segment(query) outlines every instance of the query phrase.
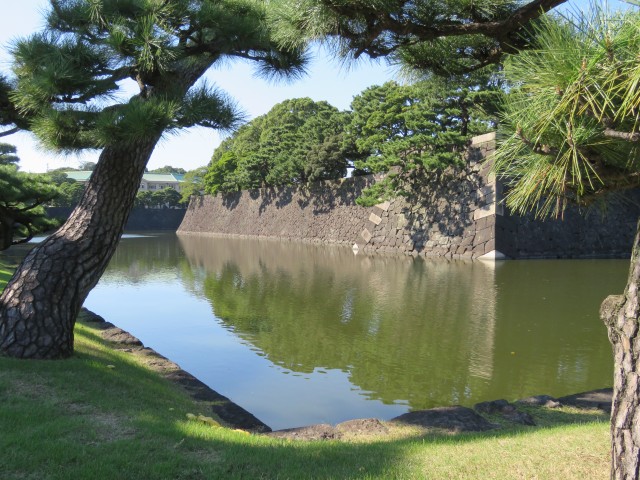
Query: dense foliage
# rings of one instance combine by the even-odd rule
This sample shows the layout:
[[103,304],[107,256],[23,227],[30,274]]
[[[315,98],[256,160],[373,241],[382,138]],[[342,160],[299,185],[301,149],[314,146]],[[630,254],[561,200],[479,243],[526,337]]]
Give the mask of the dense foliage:
[[502,133],[503,141],[496,158],[496,170],[511,182],[511,188],[507,200],[510,207],[520,212],[535,210],[539,215],[561,214],[568,202],[587,204],[610,193],[640,186],[640,88],[640,64],[637,59],[640,48],[640,14],[635,10],[615,15],[598,12],[591,18],[579,18],[572,21],[547,18],[537,30],[536,48],[509,58],[505,65],[505,75],[513,87],[503,106]]
[[[435,77],[410,85],[401,85],[395,82],[369,88],[354,98],[350,111],[340,112],[325,102],[314,102],[308,98],[288,100],[277,105],[267,114],[253,120],[241,128],[215,151],[205,179],[206,192],[213,193],[266,186],[288,185],[318,180],[343,178],[351,167],[354,174],[388,172],[391,167],[399,167],[399,173],[407,173],[417,168],[429,170],[460,163],[465,145],[470,137],[495,128],[497,102],[503,91],[492,70],[444,80]],[[367,191],[361,200],[363,204],[377,203],[379,197],[399,191],[395,173],[384,182]]]
[[204,194],[205,188],[204,180],[207,172],[207,166],[203,166],[189,171],[184,174],[183,181],[181,185],[181,203],[184,205],[188,205],[190,198],[194,196],[200,196]]
[[426,0],[420,1],[398,0],[301,0],[293,2],[278,2],[271,12],[279,24],[280,38],[293,44],[310,39],[328,42],[343,58],[358,59],[362,54],[374,58],[383,57],[392,64],[402,64],[411,69],[449,75],[479,70],[490,64],[498,64],[505,53],[514,53],[528,46],[530,38],[526,26],[545,12],[565,2],[567,0],[533,0],[529,1],[507,0]]
[[176,174],[183,175],[187,173],[185,169],[168,165],[164,165],[166,166],[158,168],[151,170],[149,170],[148,173],[165,174]]
[[135,206],[149,208],[175,208],[183,206],[181,193],[170,187],[165,187],[165,188],[151,192],[152,191],[139,191],[137,195],[136,194]]
[[350,133],[359,151],[366,157],[355,164],[362,172],[388,172],[393,166],[397,169],[365,192],[357,202],[363,205],[372,205],[393,194],[401,193],[406,176],[416,170],[430,171],[461,164],[465,147],[470,137],[495,129],[498,100],[502,94],[501,86],[491,70],[484,72],[444,79],[435,77],[410,85],[400,85],[392,81],[380,86],[371,87],[353,99]]
[[4,250],[15,244],[27,242],[37,233],[45,231],[57,225],[55,221],[47,218],[43,205],[57,197],[59,193],[55,185],[48,176],[39,174],[32,174],[19,171],[17,164],[19,160],[16,154],[16,149],[13,145],[5,144],[0,144],[0,250]]
[[274,186],[343,177],[351,163],[348,157],[349,146],[345,142],[344,130],[348,121],[348,115],[325,102],[315,102],[308,98],[287,100],[274,106],[268,113],[253,120],[239,129],[233,136],[225,140],[214,153],[205,180],[205,189],[209,193],[267,186]]

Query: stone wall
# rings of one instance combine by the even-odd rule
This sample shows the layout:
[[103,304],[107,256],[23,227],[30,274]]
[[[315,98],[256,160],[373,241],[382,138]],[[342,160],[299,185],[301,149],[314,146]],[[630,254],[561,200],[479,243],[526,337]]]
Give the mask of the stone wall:
[[495,188],[489,179],[489,167],[483,164],[483,160],[493,147],[493,136],[476,138],[469,152],[469,168],[461,170],[450,169],[417,182],[413,187],[414,193],[407,198],[399,198],[368,208],[356,205],[355,201],[362,189],[376,181],[373,176],[356,177],[335,181],[318,182],[309,186],[272,188],[243,191],[231,194],[203,197],[193,200],[178,233],[265,237],[286,240],[298,240],[315,243],[349,245],[366,252],[476,258],[495,250],[493,223],[482,220],[495,212]]
[[298,240],[315,243],[352,245],[360,233],[365,228],[370,209],[356,205],[355,200],[366,186],[371,185],[374,180],[370,175],[345,179],[341,181],[324,181],[301,187],[268,188],[243,191],[222,195],[193,198],[178,232],[189,233],[264,237],[285,240]]
[[503,185],[491,174],[490,159],[495,147],[495,133],[475,137],[468,151],[466,168],[450,169],[415,180],[408,195],[367,208],[356,205],[355,200],[362,190],[377,180],[371,176],[351,178],[336,182],[321,182],[308,186],[249,190],[225,195],[207,196],[193,200],[178,231],[182,234],[201,234],[260,237],[328,244],[343,244],[368,253],[381,253],[475,259],[526,258],[629,257],[636,223],[640,213],[640,193],[632,193],[626,206],[610,208],[606,219],[595,213],[586,216],[576,208],[567,210],[563,221],[540,221],[531,216],[512,215],[503,205]]
[[[178,209],[167,208],[151,209],[136,207],[132,211],[125,227],[126,231],[149,231],[170,230],[174,231],[178,229],[185,215],[186,210],[182,208]],[[70,207],[49,207],[46,212],[50,217],[57,218],[64,220],[68,218],[72,210]]]

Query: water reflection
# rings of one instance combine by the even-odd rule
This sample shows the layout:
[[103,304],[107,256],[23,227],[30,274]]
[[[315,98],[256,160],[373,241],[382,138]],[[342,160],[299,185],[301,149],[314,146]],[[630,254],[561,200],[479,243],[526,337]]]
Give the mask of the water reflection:
[[352,383],[368,392],[368,396],[390,404],[403,399],[416,408],[442,403],[459,402],[479,393],[493,369],[493,333],[495,326],[495,292],[484,288],[494,282],[495,271],[480,263],[457,263],[418,261],[408,258],[354,256],[350,249],[317,247],[301,244],[180,236],[180,242],[190,262],[208,272],[202,283],[203,294],[211,301],[213,313],[240,337],[256,346],[274,363],[298,372],[308,373],[319,367],[347,372]]
[[[236,239],[168,235],[146,239],[123,240],[106,274],[88,303],[95,302],[97,311],[111,320],[107,298],[118,295],[118,304],[141,301],[147,284],[156,300],[145,303],[144,316],[135,308],[121,310],[114,321],[248,409],[272,427],[280,428],[319,421],[337,422],[351,417],[374,416],[388,418],[404,411],[454,403],[469,405],[479,401],[503,397],[510,399],[541,393],[559,395],[610,385],[612,359],[604,328],[597,317],[598,304],[608,293],[622,291],[627,261],[538,261],[502,263],[495,267],[481,262],[448,262],[406,258],[356,256],[347,248],[324,248],[305,244]],[[170,284],[173,293],[159,300],[157,293]],[[125,299],[132,286],[136,288],[131,300]],[[178,345],[178,337],[188,337],[187,344]],[[177,314],[166,306],[178,302]],[[157,311],[149,311],[155,301]]]

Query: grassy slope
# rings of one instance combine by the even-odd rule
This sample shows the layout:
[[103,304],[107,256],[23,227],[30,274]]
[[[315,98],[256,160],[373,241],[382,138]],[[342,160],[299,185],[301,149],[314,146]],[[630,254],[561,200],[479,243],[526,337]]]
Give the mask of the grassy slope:
[[159,377],[126,353],[115,351],[104,345],[97,332],[80,323],[76,329],[76,356],[64,361],[23,361],[0,357],[0,471],[3,479],[76,479],[89,478],[102,479],[309,478],[524,479],[587,479],[608,478],[608,418],[597,413],[566,409],[558,411],[532,410],[541,427],[509,428],[483,435],[411,435],[390,440],[370,439],[366,442],[302,442],[279,441],[222,428],[216,428],[186,419],[186,413],[200,413],[196,404],[175,387]]
[[10,278],[12,274],[13,269],[5,263],[2,262],[2,259],[0,259],[0,290],[1,292],[3,288]]

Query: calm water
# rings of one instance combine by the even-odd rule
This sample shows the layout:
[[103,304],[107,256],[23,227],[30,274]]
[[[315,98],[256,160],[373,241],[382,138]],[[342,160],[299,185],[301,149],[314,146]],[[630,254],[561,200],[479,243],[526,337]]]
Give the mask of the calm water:
[[185,237],[168,234],[123,239],[103,279],[87,299],[86,306],[128,331],[276,429],[321,422],[334,423],[353,418],[372,417],[387,419],[413,409],[453,404],[471,405],[480,401],[502,398],[511,400],[542,393],[558,396],[611,385],[612,357],[605,330],[597,315],[599,304],[607,294],[622,292],[628,267],[628,260],[565,260],[513,261],[500,263],[429,261],[399,257],[354,256],[349,248],[324,248],[304,244],[236,239]]

